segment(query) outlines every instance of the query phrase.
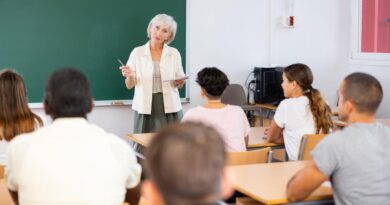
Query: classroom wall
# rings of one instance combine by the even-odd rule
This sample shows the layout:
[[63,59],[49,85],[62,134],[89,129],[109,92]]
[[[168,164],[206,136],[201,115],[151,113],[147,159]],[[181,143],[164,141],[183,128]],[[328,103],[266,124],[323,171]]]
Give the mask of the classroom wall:
[[[282,18],[288,14],[287,0],[187,0],[187,67],[193,74],[190,80],[190,95],[191,103],[183,105],[185,111],[190,108],[201,104],[202,100],[199,96],[199,89],[194,80],[197,72],[205,66],[215,66],[226,71],[232,83],[244,84],[245,79],[255,66],[279,65],[284,66],[292,63],[301,62],[308,64],[312,68],[315,77],[314,86],[318,88],[331,105],[336,105],[336,92],[339,82],[346,74],[355,70],[363,70],[371,73],[379,78],[386,89],[390,87],[390,69],[383,75],[384,68],[361,66],[350,66],[348,57],[350,42],[350,2],[335,0],[295,0],[293,12],[296,17],[296,28],[286,28],[282,26]],[[133,114],[129,106],[108,106],[106,107],[96,107],[92,113],[88,116],[89,120],[120,136],[132,132]],[[380,116],[390,117],[390,110],[382,105],[380,109]],[[42,109],[34,109],[37,113],[42,113]]]

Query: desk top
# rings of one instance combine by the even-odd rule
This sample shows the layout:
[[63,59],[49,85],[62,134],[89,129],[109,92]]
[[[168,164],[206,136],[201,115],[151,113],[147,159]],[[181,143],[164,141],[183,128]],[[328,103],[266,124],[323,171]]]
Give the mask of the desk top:
[[249,137],[248,148],[252,148],[267,147],[281,146],[280,144],[270,143],[268,142],[263,138],[264,134],[265,127],[251,127]]
[[[264,132],[265,127],[251,127],[249,138],[248,148],[270,147],[276,146],[280,146],[279,144],[271,143],[266,142],[263,138]],[[154,137],[155,133],[142,133],[138,134],[129,134],[127,135],[128,139],[129,139],[145,147],[147,147],[152,139]]]
[[259,103],[255,105],[258,106],[264,109],[272,110],[275,111],[277,107],[278,106],[272,105],[274,104],[264,103]]
[[[265,204],[279,204],[288,202],[286,192],[287,184],[289,180],[296,172],[304,167],[307,163],[307,161],[297,161],[293,162],[283,162],[275,163],[257,164],[247,165],[231,166],[232,174],[233,176],[232,183],[235,189],[251,197],[252,198]],[[312,193],[306,200],[324,200],[332,198],[332,192],[331,187],[325,186],[321,186]]]

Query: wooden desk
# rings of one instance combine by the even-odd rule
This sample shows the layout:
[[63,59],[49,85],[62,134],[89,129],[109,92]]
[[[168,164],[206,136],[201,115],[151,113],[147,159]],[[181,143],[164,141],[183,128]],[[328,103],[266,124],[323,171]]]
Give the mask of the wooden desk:
[[153,138],[155,134],[156,133],[141,133],[137,134],[128,134],[128,139],[129,139],[143,146],[144,147],[148,147],[148,146],[150,142]]
[[258,106],[263,109],[267,109],[271,111],[275,111],[277,107],[278,106],[272,105],[274,104],[264,103],[259,103],[255,105]]
[[250,133],[249,136],[249,140],[247,148],[258,148],[269,147],[274,148],[279,147],[277,148],[284,147],[284,145],[283,144],[279,144],[271,143],[268,142],[263,138],[264,134],[265,127],[251,127]]
[[[273,143],[269,143],[264,140],[266,139],[263,139],[264,131],[265,127],[251,127],[249,138],[248,148],[253,148],[274,147],[279,147],[284,145],[282,145]],[[142,133],[138,134],[131,134],[127,135],[128,139],[133,141],[143,146],[144,147],[148,147],[149,144],[153,137],[154,137],[155,133]]]
[[[275,204],[288,203],[286,192],[287,184],[289,180],[296,172],[304,167],[307,163],[307,161],[295,161],[293,162],[282,162],[276,163],[256,164],[248,165],[230,166],[233,175],[232,184],[235,189],[264,204]],[[332,192],[331,187],[321,186],[312,193],[306,200],[310,201],[319,200],[327,200],[332,199]]]

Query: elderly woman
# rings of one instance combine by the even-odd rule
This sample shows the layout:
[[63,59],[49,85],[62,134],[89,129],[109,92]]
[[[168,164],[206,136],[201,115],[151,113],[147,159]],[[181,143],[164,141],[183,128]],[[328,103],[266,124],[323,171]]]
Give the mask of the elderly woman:
[[125,78],[125,84],[128,89],[135,88],[133,103],[132,107],[135,112],[134,123],[134,133],[155,132],[160,128],[170,123],[178,121],[182,118],[182,108],[178,88],[184,85],[184,80],[176,80],[184,77],[180,53],[174,48],[167,45],[174,40],[177,28],[177,24],[171,16],[164,14],[158,14],[151,20],[147,29],[147,33],[150,40],[145,45],[135,48],[131,53],[126,65],[120,67],[122,74]]

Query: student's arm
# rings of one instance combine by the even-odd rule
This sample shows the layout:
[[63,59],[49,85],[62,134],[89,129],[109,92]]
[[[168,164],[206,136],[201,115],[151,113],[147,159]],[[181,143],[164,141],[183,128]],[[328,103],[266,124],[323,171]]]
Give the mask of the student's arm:
[[17,191],[13,191],[9,189],[8,190],[13,201],[15,205],[18,205],[19,204],[18,199],[18,192]]
[[317,167],[314,161],[311,159],[306,166],[306,167],[299,171],[292,177],[288,183],[287,188],[287,196],[289,201],[292,202],[301,201],[305,199],[311,193],[325,181],[328,179],[327,176],[322,173]]
[[127,189],[125,197],[125,202],[130,203],[130,205],[138,205],[140,198],[140,182],[136,187],[128,189]]
[[245,145],[247,147],[248,147],[249,141],[249,135],[248,135],[244,137]]
[[266,129],[265,134],[267,141],[273,143],[282,144],[284,143],[282,131],[283,131],[283,128],[280,128],[273,119],[270,126],[270,127]]

